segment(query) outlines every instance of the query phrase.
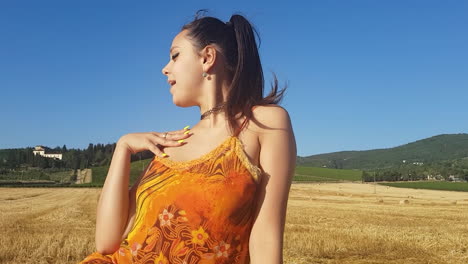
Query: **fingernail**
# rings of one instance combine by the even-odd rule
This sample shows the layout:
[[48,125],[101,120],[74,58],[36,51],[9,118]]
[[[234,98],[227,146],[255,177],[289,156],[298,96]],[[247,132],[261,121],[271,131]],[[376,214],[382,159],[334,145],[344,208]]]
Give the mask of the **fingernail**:
[[188,130],[183,133],[185,134],[189,134],[190,132],[190,130]]
[[164,154],[163,152],[162,157],[164,157],[168,156],[165,152]]
[[180,143],[183,143],[184,141],[184,139],[182,139],[177,141]]
[[184,130],[185,130],[189,129],[190,125],[189,125],[185,127],[184,126]]

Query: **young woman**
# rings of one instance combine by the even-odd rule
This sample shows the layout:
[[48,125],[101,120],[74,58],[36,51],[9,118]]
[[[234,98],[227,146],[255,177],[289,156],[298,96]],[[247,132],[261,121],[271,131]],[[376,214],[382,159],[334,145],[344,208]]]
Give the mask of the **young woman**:
[[[96,228],[96,251],[79,263],[233,263],[278,264],[283,262],[282,248],[287,202],[296,159],[296,145],[289,115],[285,109],[277,105],[285,90],[279,92],[276,78],[270,94],[264,98],[263,93],[264,82],[262,69],[252,26],[243,16],[235,14],[225,23],[213,17],[200,17],[197,12],[195,20],[183,27],[173,40],[170,50],[170,61],[161,71],[167,76],[174,104],[181,107],[199,106],[201,115],[199,122],[190,129],[186,127],[178,131],[138,133],[126,134],[119,139],[98,204]],[[130,155],[145,150],[153,151],[155,155],[140,177],[128,191],[129,179]]]

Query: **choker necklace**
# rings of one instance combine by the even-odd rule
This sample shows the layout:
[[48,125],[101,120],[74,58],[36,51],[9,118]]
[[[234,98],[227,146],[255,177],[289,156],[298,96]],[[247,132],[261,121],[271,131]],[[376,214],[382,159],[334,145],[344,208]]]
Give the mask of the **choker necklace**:
[[206,116],[214,112],[222,110],[226,103],[225,101],[224,103],[222,103],[203,113],[201,116],[200,120],[204,119]]

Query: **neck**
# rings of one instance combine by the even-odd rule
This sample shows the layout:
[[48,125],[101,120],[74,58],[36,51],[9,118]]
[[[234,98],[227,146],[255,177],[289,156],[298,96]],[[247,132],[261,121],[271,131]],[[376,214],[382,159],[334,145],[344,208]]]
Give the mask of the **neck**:
[[216,106],[203,113],[200,118],[200,120],[202,120],[206,117],[217,112],[220,112],[225,111],[226,103],[227,102],[222,102],[224,103],[219,104]]
[[226,118],[226,113],[225,108],[226,104],[227,103],[223,102],[208,110],[204,112],[201,116],[200,124],[204,127],[209,128],[214,128],[219,127],[224,124],[226,124],[227,119]]
[[[204,113],[213,108],[227,101],[227,97],[229,84],[218,80],[217,76],[213,75],[211,80],[205,84],[207,88],[203,90],[205,90],[207,95],[203,97],[203,102],[200,103],[200,116]],[[200,125],[207,128],[214,128],[218,127],[225,126],[227,120],[225,117],[225,110],[216,111],[208,115],[200,121]]]

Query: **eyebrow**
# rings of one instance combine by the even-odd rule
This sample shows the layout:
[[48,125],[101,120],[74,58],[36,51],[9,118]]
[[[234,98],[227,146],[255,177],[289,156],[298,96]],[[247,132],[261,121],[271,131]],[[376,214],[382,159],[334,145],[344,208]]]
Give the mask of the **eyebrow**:
[[171,53],[174,48],[178,48],[180,46],[174,46],[170,48],[170,51]]

